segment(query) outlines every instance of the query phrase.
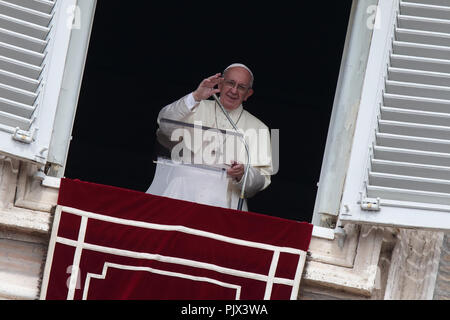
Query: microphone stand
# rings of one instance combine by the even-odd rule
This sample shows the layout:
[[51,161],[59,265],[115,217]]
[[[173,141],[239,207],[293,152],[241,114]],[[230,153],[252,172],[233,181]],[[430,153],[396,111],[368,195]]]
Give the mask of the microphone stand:
[[[246,163],[244,172],[243,183],[239,200],[237,210],[242,210],[242,208],[245,197],[244,193],[248,175],[248,173],[250,165],[250,157],[249,148],[244,136],[241,137],[241,138],[245,147],[247,159],[247,163]],[[216,94],[214,92],[213,96],[216,101],[223,112],[232,126],[234,130],[238,132],[238,129],[236,125],[229,115],[228,113],[223,106],[220,101]]]

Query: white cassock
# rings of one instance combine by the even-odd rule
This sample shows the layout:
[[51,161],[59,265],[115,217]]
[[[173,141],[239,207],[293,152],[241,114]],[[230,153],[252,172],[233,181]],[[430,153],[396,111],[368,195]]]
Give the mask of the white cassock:
[[[247,163],[247,156],[242,143],[239,139],[235,140],[237,144],[235,148],[219,148],[229,142],[218,139],[216,140],[221,142],[214,147],[201,148],[193,147],[193,154],[222,153],[222,157],[216,157],[214,165],[188,165],[177,165],[166,159],[159,159],[154,179],[147,192],[153,194],[227,208],[237,209],[243,183],[243,179],[239,181],[227,176],[226,171],[222,168],[234,161],[244,164]],[[247,198],[266,188],[270,183],[270,175],[272,171],[272,160],[269,129],[265,124],[240,106],[236,109],[229,111],[229,115],[239,129],[243,132],[249,147],[250,155],[250,167],[246,183],[245,196]],[[209,100],[195,101],[192,93],[168,105],[161,110],[158,116],[159,129],[157,133],[159,141],[164,145],[169,145],[171,140],[178,140],[178,137],[173,137],[174,127],[160,121],[163,118],[194,124],[200,124],[205,127],[227,130],[227,132],[234,132],[232,126],[215,101]],[[247,212],[248,208],[245,200],[242,209]],[[187,130],[183,132],[192,133],[192,131]]]

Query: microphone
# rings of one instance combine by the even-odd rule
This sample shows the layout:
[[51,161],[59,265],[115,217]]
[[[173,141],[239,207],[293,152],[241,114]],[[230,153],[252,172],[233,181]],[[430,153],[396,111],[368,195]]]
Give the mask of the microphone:
[[[244,202],[245,196],[244,191],[245,193],[245,188],[247,180],[248,173],[250,165],[250,157],[249,148],[244,136],[238,135],[241,139],[244,145],[246,153],[247,158],[247,162],[245,166],[244,172],[243,183],[237,209],[241,211]],[[238,129],[236,125],[229,115],[228,113],[223,106],[216,94],[214,92],[213,96],[214,98],[225,115],[235,131],[238,132]]]

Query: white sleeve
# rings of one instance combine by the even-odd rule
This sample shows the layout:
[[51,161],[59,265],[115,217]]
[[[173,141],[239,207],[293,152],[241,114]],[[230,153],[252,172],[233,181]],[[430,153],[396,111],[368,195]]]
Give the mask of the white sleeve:
[[184,97],[185,101],[184,101],[188,109],[191,110],[200,102],[198,101],[196,101],[193,95],[193,93],[191,93]]
[[160,122],[161,118],[163,118],[181,121],[188,116],[194,112],[195,112],[194,107],[200,103],[194,100],[192,92],[178,100],[162,108],[158,115],[157,122],[161,130],[165,135],[170,136],[171,132],[171,127],[167,126]]

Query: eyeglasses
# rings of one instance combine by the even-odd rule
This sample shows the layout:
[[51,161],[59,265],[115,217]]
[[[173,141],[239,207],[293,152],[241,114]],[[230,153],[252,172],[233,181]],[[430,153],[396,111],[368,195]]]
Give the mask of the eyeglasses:
[[246,93],[250,87],[242,84],[238,84],[233,80],[224,80],[223,82],[225,86],[231,88],[235,88],[237,85],[237,90],[241,93]]

